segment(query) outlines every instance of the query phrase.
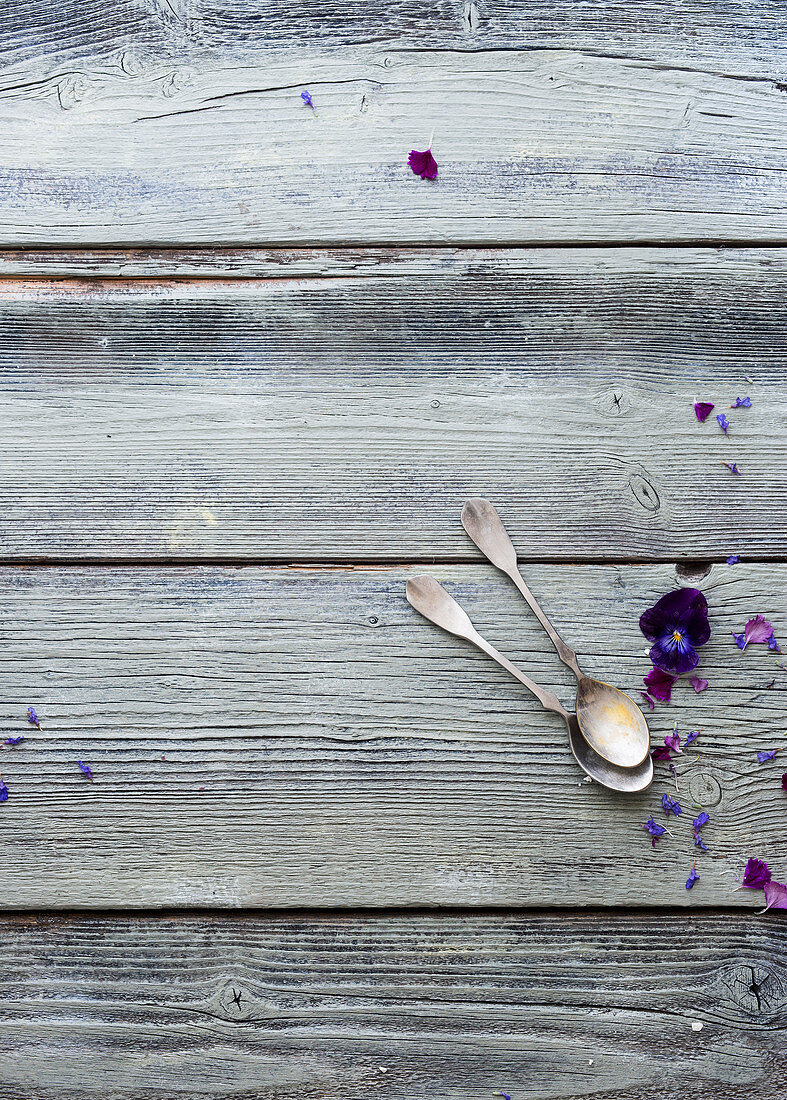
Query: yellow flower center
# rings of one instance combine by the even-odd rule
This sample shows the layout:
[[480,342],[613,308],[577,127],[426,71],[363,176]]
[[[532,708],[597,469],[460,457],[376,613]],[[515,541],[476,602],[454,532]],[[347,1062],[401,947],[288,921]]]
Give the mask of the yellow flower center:
[[683,637],[682,633],[677,630],[673,630],[673,639],[676,643],[682,641]]

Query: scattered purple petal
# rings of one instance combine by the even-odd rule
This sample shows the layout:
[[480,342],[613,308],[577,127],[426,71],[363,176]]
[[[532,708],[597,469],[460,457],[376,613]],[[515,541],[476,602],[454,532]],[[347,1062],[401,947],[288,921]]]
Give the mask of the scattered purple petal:
[[684,749],[695,740],[696,740],[702,730],[696,729],[698,730],[691,731],[687,734],[684,743]]
[[765,884],[764,889],[766,905],[766,910],[771,908],[780,909],[787,909],[787,886],[772,881]]
[[782,774],[782,779],[781,783],[782,785],[782,789],[787,790],[787,772]]
[[699,814],[697,818],[693,820],[693,826],[695,830],[700,830],[704,825],[708,823],[710,819],[708,814],[704,811]]
[[680,737],[676,731],[672,734],[665,736],[664,740],[666,747],[677,754],[681,754]]
[[739,555],[730,555],[726,560],[728,565],[732,565],[740,563],[741,559]]
[[714,404],[706,402],[694,402],[694,410],[698,421],[704,422],[714,408]]
[[301,97],[305,104],[313,110],[315,109],[312,97],[310,93],[306,90],[301,93]]
[[651,756],[654,761],[665,760],[669,761],[672,759],[670,749],[662,746],[656,746],[651,752]]
[[3,744],[9,746],[15,746],[19,744],[25,740],[24,734],[16,737],[11,737],[4,740]]
[[644,636],[654,643],[648,654],[655,667],[674,676],[679,676],[692,671],[697,666],[699,659],[696,650],[708,641],[710,635],[707,600],[701,592],[692,588],[682,588],[669,593],[641,615],[639,625]]
[[691,676],[689,682],[697,694],[701,693],[709,687],[709,680],[697,676]]
[[0,802],[5,802],[8,798],[8,788],[0,776]]
[[732,463],[724,461],[721,463],[726,466],[733,474],[740,476],[740,470],[735,462]]
[[771,881],[771,874],[766,862],[752,857],[747,862],[741,886],[752,889],[762,889],[767,883]]
[[652,843],[652,847],[655,848],[656,842],[666,831],[665,827],[655,822],[651,814],[649,821],[642,825],[643,829],[651,836]]
[[677,801],[672,799],[666,792],[662,797],[662,804],[666,817],[669,818],[670,814],[677,816],[681,815],[683,811],[680,805]]
[[716,416],[716,420],[724,434],[728,434],[730,424],[725,414],[722,413]]
[[424,151],[412,150],[409,155],[408,162],[410,167],[414,174],[418,176],[423,180],[434,180],[438,174],[438,166],[431,152],[431,148]]
[[739,640],[740,636],[733,634],[740,649],[745,649],[748,644],[767,643],[774,633],[772,625],[759,614],[748,620],[745,626],[743,636],[744,640],[742,645]]
[[776,750],[766,751],[762,751],[757,753],[757,759],[760,764],[774,759],[777,754],[778,749]]
[[37,714],[34,708],[31,706],[27,708],[27,720],[30,724],[35,726],[40,729],[41,728]]
[[738,634],[732,632],[735,642],[737,646],[740,650],[745,650],[747,642],[744,633]]
[[650,710],[652,710],[656,707],[654,701],[648,693],[640,691],[640,695],[647,704]]
[[93,779],[92,769],[90,765],[86,764],[81,761],[77,761],[80,770],[92,783]]
[[700,877],[696,871],[695,867],[692,867],[685,885],[686,890],[691,890]]
[[704,842],[699,832],[695,830],[694,833],[694,845],[698,847],[703,851],[708,851],[708,847]]
[[666,703],[670,702],[672,688],[676,678],[663,670],[654,666],[650,672],[644,677],[643,681],[649,694],[655,699]]
[[782,652],[774,634],[773,633],[767,641],[769,650],[774,651],[780,653]]
[[747,397],[741,398],[742,397],[737,397],[733,405],[730,406],[730,408],[751,408],[751,398]]

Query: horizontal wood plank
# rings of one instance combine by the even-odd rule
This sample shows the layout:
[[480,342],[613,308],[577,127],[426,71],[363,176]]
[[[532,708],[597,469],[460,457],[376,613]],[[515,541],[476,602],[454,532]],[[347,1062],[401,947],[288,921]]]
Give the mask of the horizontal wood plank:
[[[768,615],[782,639],[787,637],[785,566],[722,566],[701,580],[711,606],[713,633],[700,667],[712,686],[698,697],[686,683],[649,718],[655,743],[674,728],[703,732],[677,770],[685,813],[654,851],[641,826],[674,782],[662,764],[654,788],[638,796],[616,796],[584,781],[568,751],[565,728],[489,659],[422,620],[404,601],[404,582],[417,568],[6,569],[0,573],[0,629],[4,659],[0,718],[9,734],[28,733],[26,742],[2,750],[2,774],[11,794],[0,809],[5,909],[184,906],[607,905],[758,906],[763,896],[735,886],[747,856],[771,859],[776,878],[786,875],[780,761],[758,766],[756,751],[782,747],[786,679],[780,657],[760,645],[740,654],[729,633],[757,611]],[[588,672],[634,693],[650,666],[637,624],[640,612],[678,582],[673,566],[532,566],[526,577]],[[571,706],[575,687],[514,588],[489,566],[446,566],[435,569],[494,643]],[[704,834],[710,850],[697,859],[701,880],[689,894],[683,886],[696,856],[690,822],[702,806],[712,815]],[[41,732],[25,727],[25,709],[33,704],[41,720]],[[77,769],[80,760],[94,768],[92,785]]]
[[[564,241],[697,240],[784,241],[787,231],[784,203],[787,61],[777,0],[726,6],[707,0],[666,8],[656,0],[636,7],[581,2],[402,4],[331,11],[241,2],[220,11],[213,4],[124,0],[109,17],[95,6],[27,0],[6,17],[0,99],[5,152],[0,177],[0,245],[96,244],[545,243]],[[431,129],[441,174],[434,184],[417,180],[407,166],[408,151],[428,144]],[[306,109],[299,93],[310,89],[317,111]]]
[[[194,258],[168,255],[169,280],[150,280],[143,257],[133,280],[93,279],[12,279],[0,284],[0,396],[4,412],[0,554],[6,561],[37,559],[378,560],[479,559],[457,520],[467,495],[488,495],[502,508],[521,556],[535,560],[724,558],[733,551],[764,557],[784,557],[787,384],[786,252],[626,249],[529,251],[241,254],[226,261],[231,279],[194,279]],[[715,402],[733,421],[727,438],[714,420],[698,425],[691,404],[697,397]],[[752,397],[753,407],[732,413],[727,408],[739,394]],[[742,476],[733,476],[723,462],[737,462]]]
[[695,1100],[769,1100],[783,1093],[786,1081],[784,971],[787,964],[787,925],[775,915],[672,918],[667,926],[657,916],[542,915],[341,917],[177,916],[5,920],[0,927],[0,1012],[6,1036],[0,1056],[0,1096],[9,1100],[71,1100],[75,1097],[223,1100],[246,1097],[366,1100],[370,1095],[400,1100],[484,1100],[507,1093],[514,1100],[575,1100],[616,1096],[634,1100],[680,1100],[689,1088]]

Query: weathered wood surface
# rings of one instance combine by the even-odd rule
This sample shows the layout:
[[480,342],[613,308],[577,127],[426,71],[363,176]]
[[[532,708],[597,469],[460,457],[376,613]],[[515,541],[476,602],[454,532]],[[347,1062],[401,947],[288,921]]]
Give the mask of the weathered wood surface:
[[[339,11],[240,2],[227,9],[159,0],[143,5],[128,1],[107,13],[88,6],[30,0],[4,15],[4,65],[0,87],[4,148],[0,185],[0,245],[30,244],[512,242],[667,240],[784,240],[787,228],[784,200],[787,64],[778,2],[728,6],[709,1],[666,7],[655,0],[637,7],[579,3],[395,5]],[[409,149],[426,145],[433,126],[441,177],[432,185],[416,179],[405,164]],[[315,96],[316,117],[300,100],[305,87]]]
[[[138,267],[138,280],[12,280],[0,285],[0,389],[4,429],[0,554],[5,560],[60,559],[430,560],[479,558],[457,521],[465,497],[485,494],[500,503],[521,556],[535,560],[725,558],[730,552],[781,558],[787,521],[786,353],[785,252],[619,249],[477,252],[294,254],[241,255],[227,264],[235,279],[151,282]],[[728,439],[712,420],[699,426],[691,405],[697,396],[724,408],[745,392],[754,408],[736,412]],[[195,273],[190,259],[168,257],[169,269]],[[273,276],[259,281],[240,277],[248,269]],[[722,461],[737,461],[743,476],[733,477]]]
[[[674,728],[703,733],[679,767],[680,794],[687,811],[654,851],[640,825],[673,786],[662,764],[655,787],[638,797],[616,796],[583,781],[567,749],[565,729],[487,658],[423,620],[403,600],[408,568],[5,569],[0,575],[3,688],[0,719],[9,733],[25,732],[25,707],[35,704],[43,726],[18,747],[2,749],[2,773],[11,793],[0,809],[5,908],[212,906],[561,905],[758,906],[763,895],[735,889],[734,877],[750,854],[771,860],[776,877],[787,875],[780,760],[759,767],[757,750],[782,747],[786,676],[778,656],[761,647],[740,654],[729,635],[757,611],[768,614],[783,639],[787,634],[785,566],[722,566],[704,577],[714,632],[700,666],[712,687],[698,697],[686,683],[650,719],[655,743]],[[581,655],[586,671],[634,693],[649,665],[637,623],[640,612],[677,583],[674,567],[530,566],[526,575],[558,628]],[[436,569],[490,639],[570,704],[574,686],[514,588],[489,566],[444,566]],[[683,886],[695,856],[690,823],[701,805],[711,814],[698,884],[689,895]],[[77,770],[78,759],[95,769],[92,786]]]
[[14,919],[3,921],[0,939],[0,1007],[5,1033],[0,1059],[0,1096],[9,1100],[71,1100],[78,1097],[214,1100],[247,1097],[364,1100],[373,1095],[400,1100],[489,1100],[504,1091],[516,1100],[624,1097],[628,1100],[773,1100],[787,1088],[785,981],[787,924],[777,916],[671,916],[555,915],[332,917],[217,917]]

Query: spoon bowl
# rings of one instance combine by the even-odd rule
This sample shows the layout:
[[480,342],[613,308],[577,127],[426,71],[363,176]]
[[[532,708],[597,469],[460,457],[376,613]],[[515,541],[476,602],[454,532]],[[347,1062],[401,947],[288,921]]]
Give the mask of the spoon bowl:
[[598,783],[606,788],[625,793],[634,793],[646,790],[651,785],[654,775],[654,766],[649,754],[637,767],[623,768],[612,764],[593,750],[584,737],[575,714],[569,714],[567,722],[570,749],[579,767]]

